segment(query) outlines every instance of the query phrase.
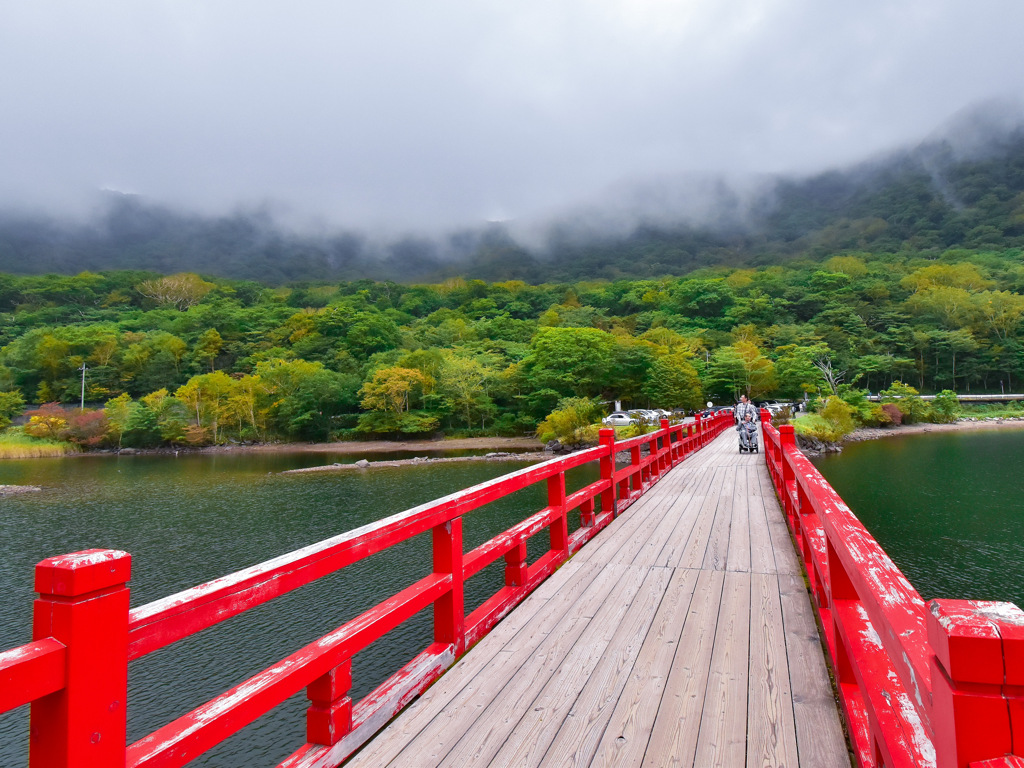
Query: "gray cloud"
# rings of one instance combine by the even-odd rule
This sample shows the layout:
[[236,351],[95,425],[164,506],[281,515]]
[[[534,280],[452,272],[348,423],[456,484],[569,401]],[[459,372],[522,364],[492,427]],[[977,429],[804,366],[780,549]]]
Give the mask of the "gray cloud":
[[354,2],[234,0],[95,0],[89,3],[44,0],[7,4],[0,14],[0,202],[72,209],[101,187],[138,193],[154,200],[212,212],[271,201],[280,215],[299,221],[372,227],[436,228],[491,219],[531,219],[587,200],[599,200],[626,180],[694,173],[754,174],[816,170],[919,139],[968,103],[1024,91],[1017,37],[1024,26],[1024,6],[1014,0],[866,0],[852,5],[810,0],[463,0]]

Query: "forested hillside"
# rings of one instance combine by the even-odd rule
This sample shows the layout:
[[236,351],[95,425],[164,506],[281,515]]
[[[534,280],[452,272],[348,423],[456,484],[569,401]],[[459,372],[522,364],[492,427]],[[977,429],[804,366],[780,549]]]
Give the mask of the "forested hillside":
[[531,284],[454,279],[428,286],[366,281],[267,287],[259,283],[139,272],[82,273],[76,276],[0,276],[0,406],[14,413],[19,402],[79,401],[82,364],[86,366],[86,400],[107,410],[81,429],[80,442],[152,445],[164,442],[200,443],[242,439],[319,439],[344,435],[474,430],[511,434],[528,433],[565,398],[620,399],[629,407],[693,408],[708,399],[729,403],[741,391],[761,400],[830,392],[839,381],[876,391],[900,380],[923,391],[1011,391],[1024,375],[1021,322],[1024,317],[1024,265],[1016,248],[1001,250],[950,250],[929,258],[914,255],[853,253],[758,268],[714,268],[676,278]]
[[638,218],[625,234],[601,235],[569,221],[552,221],[539,245],[524,246],[502,225],[472,228],[439,237],[371,238],[353,231],[317,236],[298,234],[278,227],[268,214],[241,214],[218,218],[182,214],[129,196],[110,197],[96,222],[74,225],[43,217],[0,213],[0,272],[74,274],[83,270],[144,269],[166,274],[187,271],[278,285],[294,281],[383,280],[434,282],[456,276],[491,281],[522,280],[530,283],[684,275],[700,267],[780,264],[797,257],[819,259],[851,250],[934,257],[949,249],[987,250],[1024,247],[1024,130],[1018,128],[966,149],[941,139],[848,169],[806,178],[772,178],[742,203],[726,189],[719,190],[706,225],[696,224],[688,210],[678,210],[680,225]]

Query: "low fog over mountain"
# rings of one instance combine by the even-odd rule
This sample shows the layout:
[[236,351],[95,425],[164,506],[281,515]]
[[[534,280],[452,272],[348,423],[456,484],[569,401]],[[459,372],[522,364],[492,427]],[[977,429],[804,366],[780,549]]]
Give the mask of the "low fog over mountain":
[[814,257],[841,250],[938,251],[950,248],[1018,247],[1024,245],[1024,133],[1018,105],[990,103],[960,114],[915,147],[812,176],[753,176],[677,175],[623,183],[585,203],[544,219],[507,221],[454,229],[441,235],[413,233],[395,235],[325,228],[315,233],[285,226],[268,210],[250,210],[219,217],[188,213],[133,195],[105,192],[93,216],[83,221],[9,211],[0,214],[0,271],[77,273],[84,270],[137,269],[166,273],[189,271],[277,283],[300,280],[390,279],[400,281],[434,281],[456,274],[490,280],[521,279],[530,281],[677,274],[713,264],[766,263],[802,255]]

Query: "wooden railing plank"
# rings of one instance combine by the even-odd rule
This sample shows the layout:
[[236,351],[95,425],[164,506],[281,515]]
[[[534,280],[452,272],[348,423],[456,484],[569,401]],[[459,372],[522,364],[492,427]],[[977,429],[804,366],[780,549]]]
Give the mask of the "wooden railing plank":
[[0,713],[28,704],[37,699],[62,689],[65,684],[66,645],[52,638],[46,638],[0,653]]

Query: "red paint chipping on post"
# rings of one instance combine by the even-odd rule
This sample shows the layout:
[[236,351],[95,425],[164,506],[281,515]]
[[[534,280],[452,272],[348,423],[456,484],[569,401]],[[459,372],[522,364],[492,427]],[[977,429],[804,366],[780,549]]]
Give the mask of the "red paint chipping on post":
[[[305,688],[307,697],[307,742],[282,764],[291,768],[337,765],[362,745],[558,567],[681,460],[733,424],[728,411],[700,423],[697,430],[664,422],[656,432],[616,443],[614,430],[601,430],[599,446],[520,470],[129,611],[130,555],[116,550],[92,550],[50,558],[37,565],[34,642],[0,654],[0,713],[31,702],[30,768],[168,768],[186,764]],[[377,606],[126,748],[127,663],[428,531],[433,544],[429,575],[384,599]],[[350,700],[352,657],[422,610],[434,607],[434,640],[359,702]],[[463,552],[463,515],[542,481],[547,488],[547,506],[469,552]],[[464,581],[502,557],[506,564],[505,584],[467,617],[464,602]],[[567,494],[566,471],[597,461],[601,479]],[[527,541],[547,530],[549,549],[532,564],[528,559]],[[616,470],[615,452],[629,451],[630,465]],[[568,516],[579,509],[581,526],[570,536]]]
[[91,550],[42,560],[36,567],[36,588],[40,595],[34,606],[33,635],[36,641],[52,639],[66,646],[64,687],[32,702],[30,717],[30,765],[51,768],[111,768],[125,765],[127,676],[127,641],[129,592],[125,585],[130,576],[130,555],[116,550]]

